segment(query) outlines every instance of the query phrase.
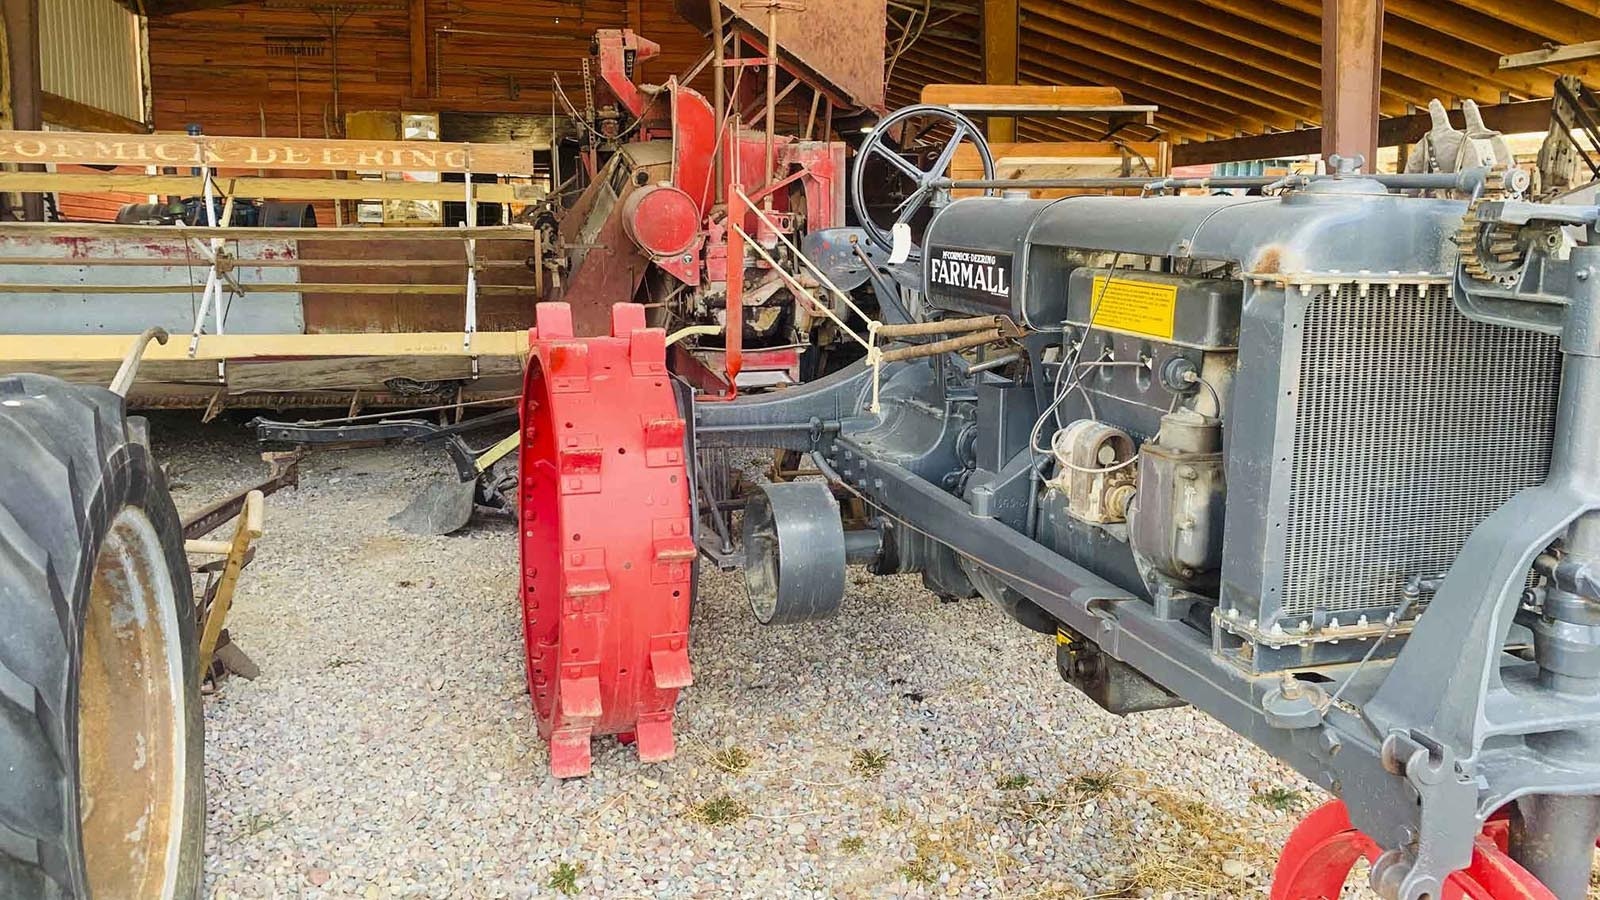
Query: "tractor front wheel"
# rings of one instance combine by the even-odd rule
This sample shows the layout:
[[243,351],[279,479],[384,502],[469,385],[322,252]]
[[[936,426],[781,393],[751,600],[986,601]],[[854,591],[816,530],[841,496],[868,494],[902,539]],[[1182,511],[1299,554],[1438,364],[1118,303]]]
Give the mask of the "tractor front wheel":
[[[1291,834],[1274,873],[1270,900],[1338,900],[1353,867],[1361,859],[1376,863],[1381,851],[1376,843],[1352,825],[1343,801],[1333,800],[1313,811]],[[1451,874],[1444,882],[1441,900],[1554,900],[1553,894],[1505,853],[1506,822],[1493,820],[1476,839],[1471,862],[1466,869]]]

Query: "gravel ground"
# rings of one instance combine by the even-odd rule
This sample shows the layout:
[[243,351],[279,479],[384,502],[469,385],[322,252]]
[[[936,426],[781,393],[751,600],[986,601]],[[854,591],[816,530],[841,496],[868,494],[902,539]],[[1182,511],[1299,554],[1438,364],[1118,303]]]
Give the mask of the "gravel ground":
[[[695,682],[678,705],[678,759],[647,767],[610,739],[595,742],[593,777],[563,783],[550,778],[525,688],[515,591],[515,531],[508,522],[487,522],[452,538],[414,538],[386,523],[443,460],[411,451],[365,450],[315,456],[303,465],[302,487],[268,499],[266,537],[241,584],[230,624],[234,640],[264,668],[258,681],[229,680],[208,702],[208,885],[213,897],[982,897],[1261,896],[1277,848],[1298,816],[1322,798],[1314,788],[1204,715],[1186,709],[1113,718],[1058,680],[1050,640],[1022,629],[984,601],[941,604],[912,578],[875,579],[853,572],[843,615],[822,625],[766,630],[754,622],[735,576],[705,573],[694,621]],[[157,451],[172,472],[179,508],[191,509],[264,473],[249,436],[236,422],[200,426],[193,417],[156,418]]]

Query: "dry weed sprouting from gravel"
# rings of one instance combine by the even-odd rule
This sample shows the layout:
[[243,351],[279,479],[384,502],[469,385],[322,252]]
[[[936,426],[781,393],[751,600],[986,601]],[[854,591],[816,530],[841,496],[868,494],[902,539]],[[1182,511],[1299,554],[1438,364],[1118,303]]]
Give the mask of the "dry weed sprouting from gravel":
[[1005,814],[1012,818],[1032,824],[1044,823],[1067,812],[1084,808],[1096,798],[1117,790],[1122,784],[1120,773],[1112,772],[1088,772],[1069,778],[1055,790],[1043,794],[1018,797],[1006,805]]
[[752,762],[749,752],[736,745],[722,748],[710,754],[708,760],[713,767],[720,771],[730,774],[738,774],[748,770]]
[[696,805],[687,813],[688,819],[709,826],[719,826],[733,824],[749,816],[751,808],[745,803],[727,794],[720,794]]
[[864,778],[874,778],[882,774],[890,762],[891,754],[887,751],[869,748],[855,750],[852,756],[850,766],[852,772]]
[[1263,842],[1253,825],[1203,800],[1162,787],[1144,787],[1140,792],[1153,808],[1174,826],[1170,847],[1157,847],[1136,859],[1120,890],[1102,896],[1139,895],[1222,896],[1239,892],[1244,886],[1244,877],[1256,868],[1270,869],[1279,847]]

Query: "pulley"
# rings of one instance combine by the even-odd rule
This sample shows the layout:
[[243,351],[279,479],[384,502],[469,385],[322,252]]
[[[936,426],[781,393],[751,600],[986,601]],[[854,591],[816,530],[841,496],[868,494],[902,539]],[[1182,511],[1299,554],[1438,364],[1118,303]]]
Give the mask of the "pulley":
[[844,596],[846,564],[877,557],[881,543],[876,531],[853,532],[848,540],[842,524],[839,504],[825,482],[791,482],[761,485],[761,492],[752,497],[745,511],[743,536],[746,555],[745,580],[752,611],[763,625],[786,624],[823,619],[837,614]]

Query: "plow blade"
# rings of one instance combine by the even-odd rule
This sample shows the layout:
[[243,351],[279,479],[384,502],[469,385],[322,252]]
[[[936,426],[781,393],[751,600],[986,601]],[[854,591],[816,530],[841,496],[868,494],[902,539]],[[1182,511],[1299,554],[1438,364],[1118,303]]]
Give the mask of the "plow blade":
[[389,522],[410,533],[421,535],[448,535],[467,525],[473,513],[478,489],[477,478],[464,482],[452,477],[444,476],[432,481],[403,509],[389,518]]

